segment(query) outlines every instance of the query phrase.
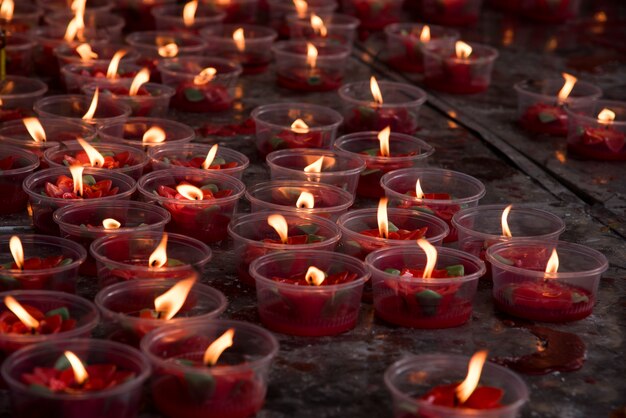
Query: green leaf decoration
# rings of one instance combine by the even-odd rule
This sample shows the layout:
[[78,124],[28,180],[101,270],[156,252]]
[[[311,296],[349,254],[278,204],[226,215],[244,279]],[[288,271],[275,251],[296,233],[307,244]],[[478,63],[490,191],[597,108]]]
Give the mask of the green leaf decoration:
[[168,258],[166,263],[167,267],[173,267],[182,266],[186,264],[177,259],[173,258]]
[[64,258],[58,265],[57,267],[69,265],[74,262],[72,258]]
[[401,273],[401,271],[397,269],[392,268],[388,268],[383,271],[388,274],[395,275],[399,276]]
[[416,300],[420,306],[422,313],[426,316],[435,316],[442,297],[439,293],[429,289],[425,289],[415,295]]
[[56,369],[61,371],[71,367],[69,361],[65,355],[61,355],[57,360],[54,365],[53,367]]
[[388,225],[388,231],[391,232],[396,232],[400,229],[391,222],[389,220]]
[[309,234],[307,237],[307,244],[309,244],[317,242],[321,242],[325,240],[325,237],[313,234]]
[[275,136],[271,138],[270,137],[269,142],[270,144],[273,149],[277,149],[281,148],[284,144],[284,141],[280,138]]
[[574,304],[581,303],[585,303],[589,302],[589,299],[587,295],[576,292],[573,292],[571,296],[572,300],[572,301]]
[[92,186],[96,184],[96,182],[95,178],[91,175],[84,175],[83,178],[83,184],[85,185]]
[[434,211],[429,208],[425,207],[415,207],[413,209],[419,212],[425,213],[427,214],[434,215],[435,213]]
[[380,172],[380,170],[378,169],[369,169],[367,170],[363,170],[365,171],[361,172],[360,176],[365,176]]
[[56,315],[60,315],[61,317],[64,321],[70,319],[70,315],[69,310],[65,307],[61,307],[48,311],[45,315],[46,317],[50,317]]
[[299,225],[297,228],[304,233],[308,235],[311,235],[316,234],[319,229],[319,227],[315,225],[311,224],[302,224],[304,225]]
[[199,102],[204,100],[205,98],[203,92],[197,89],[193,88],[186,88],[184,91],[185,98],[189,101],[192,102]]
[[446,270],[449,276],[454,277],[459,277],[464,276],[464,266],[460,264],[456,265],[453,265],[445,267]]
[[208,183],[210,184],[206,184],[199,188],[202,190],[208,190],[212,192],[213,193],[217,193],[219,190],[218,186],[216,184]]
[[493,257],[500,262],[506,265],[510,265],[510,266],[514,265],[514,261],[501,256],[497,254],[494,254]]
[[364,150],[361,152],[364,153],[370,156],[377,156],[380,150],[379,148],[374,148],[370,149]]
[[557,120],[557,118],[553,113],[549,112],[541,111],[543,112],[539,112],[538,116],[539,120],[543,123],[549,123],[553,122]]

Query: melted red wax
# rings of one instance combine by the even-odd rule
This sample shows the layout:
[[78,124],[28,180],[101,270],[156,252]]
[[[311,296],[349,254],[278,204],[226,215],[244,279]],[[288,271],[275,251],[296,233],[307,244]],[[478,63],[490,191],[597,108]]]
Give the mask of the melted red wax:
[[8,170],[12,169],[15,163],[16,159],[12,156],[9,156],[3,159],[0,159],[0,170]]
[[[171,186],[159,185],[157,188],[157,193],[161,196],[167,198],[172,198],[189,201],[190,200],[182,195],[176,190],[176,186]],[[200,189],[203,194],[203,200],[215,199],[227,197],[231,195],[233,191],[230,189],[225,189],[214,192],[209,189]],[[183,185],[193,185],[190,183],[185,181],[181,181],[178,186]]]
[[626,135],[622,132],[611,127],[589,127],[585,129],[579,137],[568,143],[568,149],[579,156],[585,158],[599,160],[626,160],[626,148],[624,145],[626,142]]
[[55,185],[49,182],[45,182],[45,193],[50,197],[68,199],[89,199],[98,198],[116,195],[119,191],[119,187],[112,187],[112,180],[101,180],[92,185],[83,184],[83,196],[81,197],[73,192],[73,180],[69,176],[62,175],[57,178]]
[[[396,240],[416,240],[424,237],[429,227],[423,227],[418,229],[412,230],[400,229],[397,231],[389,231],[387,239]],[[361,230],[360,234],[373,237],[379,238],[383,238],[380,234],[379,229]]]
[[36,329],[32,329],[23,324],[13,312],[6,310],[0,314],[0,333],[5,334],[43,335],[54,334],[71,330],[76,327],[76,320],[70,318],[64,320],[60,314],[56,314],[49,316],[45,315],[38,309],[28,305],[22,305],[27,312],[35,319],[39,321],[39,325]]
[[[194,157],[187,159],[170,159],[171,165],[195,168],[201,169],[206,157],[204,156],[202,157]],[[233,168],[238,166],[237,162],[233,161],[228,163],[220,164],[212,164],[208,169],[215,170],[220,170]]]
[[211,136],[224,136],[247,135],[255,134],[256,128],[253,118],[249,118],[238,124],[216,125],[206,124],[197,129],[197,134],[202,137]]
[[[104,156],[104,164],[98,168],[113,169],[123,167],[134,164],[129,151],[124,151],[111,156]],[[91,167],[90,161],[85,151],[78,151],[73,156],[67,154],[63,156],[63,161],[67,161],[70,166],[77,165],[81,165],[85,167]]]
[[[347,271],[336,273],[327,276],[320,286],[328,286],[346,283],[354,281],[357,277],[357,273],[351,273]],[[311,286],[305,279],[305,273],[298,273],[292,275],[288,277],[272,277],[272,280],[282,283],[286,283],[295,285],[306,286]]]
[[541,103],[536,103],[526,109],[520,120],[521,125],[527,130],[534,133],[539,133],[558,136],[565,136],[568,131],[568,119],[566,114],[562,107]]
[[86,365],[86,370],[89,377],[82,385],[76,382],[73,371],[71,367],[61,370],[51,367],[35,367],[32,373],[24,373],[21,377],[22,381],[27,385],[44,387],[53,392],[65,392],[69,393],[98,391],[112,388],[134,377],[135,373],[125,370],[120,370],[115,364],[94,364],[92,365]]
[[[64,256],[60,255],[58,256],[51,256],[44,258],[36,257],[32,257],[24,260],[22,270],[40,270],[57,267],[66,259]],[[9,268],[12,269],[18,269],[17,263],[13,262],[10,266],[4,265],[0,265],[0,270]]]
[[452,408],[462,408],[479,409],[481,410],[498,408],[502,406],[500,402],[504,395],[503,390],[498,388],[486,386],[481,386],[477,387],[467,400],[463,403],[459,403],[455,391],[459,383],[455,384],[436,386],[420,398],[434,405]]

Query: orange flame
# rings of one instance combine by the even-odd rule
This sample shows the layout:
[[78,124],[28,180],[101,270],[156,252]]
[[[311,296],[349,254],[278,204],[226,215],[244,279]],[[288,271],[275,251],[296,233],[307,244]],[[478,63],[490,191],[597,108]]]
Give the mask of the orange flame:
[[24,254],[23,247],[21,241],[18,236],[11,236],[9,244],[10,251],[17,266],[20,271],[23,267],[24,259]]
[[142,142],[144,145],[149,144],[156,144],[161,143],[165,141],[166,137],[165,131],[161,128],[157,126],[154,126],[145,131],[142,138]]
[[3,0],[0,6],[0,18],[7,21],[7,22],[12,20],[14,12],[14,1],[12,0]]
[[236,47],[238,51],[243,52],[245,49],[245,43],[244,30],[243,28],[239,28],[233,32],[233,36],[232,36]]
[[178,282],[167,291],[154,299],[154,303],[155,309],[159,314],[160,319],[168,320],[172,318],[177,314],[184,304],[196,280],[195,276],[185,279]]
[[225,350],[233,345],[233,339],[235,332],[233,328],[226,330],[222,335],[212,342],[204,353],[203,362],[206,366],[212,366],[216,364],[219,358],[223,352]]
[[82,118],[84,120],[91,120],[94,116],[97,109],[98,104],[99,92],[99,88],[96,88],[94,95],[89,108]]
[[390,138],[391,130],[390,126],[387,126],[387,127],[380,131],[377,136],[380,144],[380,151],[382,156],[385,157],[389,157],[390,155],[390,147],[389,142]]
[[418,178],[415,186],[416,196],[418,199],[422,199],[424,197],[424,193],[421,187],[420,181]]
[[183,10],[183,22],[185,26],[189,27],[193,25],[195,21],[195,16],[198,6],[198,0],[192,0],[185,4]]
[[149,267],[159,268],[165,265],[167,261],[167,247],[168,235],[164,233],[160,242],[158,245],[149,257],[148,264]]
[[76,51],[81,58],[82,61],[85,62],[98,58],[98,54],[93,51],[91,47],[88,43],[83,43],[76,47]]
[[82,175],[84,170],[84,167],[80,165],[75,165],[69,167],[73,180],[73,190],[74,194],[81,196],[83,195],[83,179]]
[[103,156],[91,145],[81,138],[77,138],[77,141],[85,151],[92,167],[102,167],[105,161]]
[[559,101],[564,102],[570,94],[575,85],[577,81],[577,78],[571,75],[566,73],[561,73],[565,80],[565,82],[563,86],[559,92],[557,96]]
[[39,327],[39,321],[32,317],[24,307],[13,297],[9,295],[4,298],[4,303],[7,308],[29,329],[34,330]]
[[316,63],[318,55],[318,51],[316,47],[312,44],[311,43],[307,43],[307,53],[306,62],[309,67],[314,68],[316,67]]
[[[312,163],[306,166],[303,170],[304,172],[309,173],[318,173],[322,171],[322,168],[324,160],[324,156],[321,156],[321,157]],[[292,124],[292,128],[293,130],[293,126]]]
[[84,365],[81,361],[73,352],[69,351],[65,351],[64,354],[70,364],[74,374],[74,378],[77,384],[82,385],[89,377]]
[[267,219],[267,223],[276,231],[280,238],[282,243],[285,244],[288,242],[288,224],[286,220],[282,215],[278,214],[271,214]]
[[302,119],[298,118],[291,125],[291,127],[292,131],[298,134],[305,134],[309,132],[309,127]]
[[328,33],[327,29],[323,21],[318,15],[314,14],[312,14],[310,20],[311,26],[313,29],[315,34],[321,37],[326,37]]
[[205,160],[202,165],[203,170],[204,169],[209,169],[214,160],[218,150],[218,144],[214,144],[208,152]]
[[102,221],[103,228],[106,229],[118,229],[121,227],[121,223],[118,221],[112,218],[107,218]]
[[370,79],[370,90],[374,99],[375,103],[378,105],[382,105],[384,101],[383,100],[382,94],[377,81],[375,77],[373,75]]
[[431,40],[431,36],[430,27],[427,25],[425,25],[422,30],[419,38],[421,42],[428,42]]
[[606,13],[604,11],[600,11],[596,13],[595,13],[593,17],[596,22],[603,23],[607,22],[608,18]]
[[320,286],[324,282],[325,278],[325,273],[321,270],[314,266],[310,266],[307,271],[305,275],[305,280],[309,285],[314,286]]
[[181,194],[184,197],[189,200],[203,200],[204,195],[201,189],[189,184],[181,184],[176,187],[176,189],[180,195]]
[[171,42],[167,44],[159,47],[158,49],[158,53],[161,57],[168,58],[176,57],[178,54],[178,46],[175,42]]
[[112,58],[109,65],[107,70],[106,77],[108,79],[114,79],[117,77],[117,73],[119,65],[121,60],[127,53],[127,51],[122,49],[122,50],[117,51]]
[[481,350],[473,355],[469,363],[467,376],[463,382],[457,386],[455,390],[458,401],[462,404],[470,397],[478,385],[484,364],[486,360],[488,353],[486,350]]
[[508,224],[508,216],[512,208],[512,205],[508,205],[503,211],[501,218],[502,235],[505,237],[512,237],[512,234]]
[[195,76],[193,82],[197,85],[202,85],[206,84],[215,78],[217,71],[215,68],[211,67],[206,67],[208,68],[203,69],[199,74]]
[[435,268],[437,260],[437,251],[435,247],[429,242],[426,239],[422,238],[417,241],[417,245],[425,252],[426,256],[426,265],[424,269],[423,276],[424,279],[428,279],[432,278],[432,274]]
[[388,217],[387,210],[388,198],[381,198],[379,201],[377,213],[377,219],[379,234],[380,237],[387,239],[388,237]]
[[466,43],[462,41],[457,41],[455,45],[455,47],[456,57],[460,59],[468,59],[472,52],[472,47]]
[[559,259],[558,254],[556,248],[554,248],[548,261],[545,272],[546,273],[545,277],[547,278],[551,276],[552,274],[557,273],[559,266]]
[[313,195],[309,192],[303,191],[297,200],[296,205],[297,208],[302,208],[313,209],[315,204],[315,200]]
[[132,81],[129,90],[129,96],[136,96],[141,86],[149,81],[150,77],[150,70],[147,68],[142,68],[136,75]]
[[612,123],[615,119],[616,115],[613,111],[607,108],[603,108],[600,112],[597,117],[599,123],[608,124]]
[[33,140],[37,143],[46,142],[46,135],[43,127],[38,118],[34,117],[28,117],[23,119],[23,123]]
[[293,2],[296,8],[296,12],[299,18],[303,18],[306,16],[308,9],[308,3],[304,0],[293,0]]
[[86,5],[86,0],[74,0],[71,6],[71,9],[74,13],[74,17],[68,24],[64,37],[64,41],[70,42],[77,38],[82,41],[83,37],[83,34],[85,26],[84,18]]

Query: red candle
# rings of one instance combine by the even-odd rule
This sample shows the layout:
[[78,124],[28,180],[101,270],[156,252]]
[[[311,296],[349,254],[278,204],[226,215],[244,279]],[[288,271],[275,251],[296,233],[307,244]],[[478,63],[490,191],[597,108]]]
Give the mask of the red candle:
[[44,313],[40,310],[32,306],[19,304],[12,296],[6,296],[4,302],[9,309],[0,314],[0,333],[7,334],[42,335],[54,334],[75,329],[77,321],[70,317],[70,311],[65,307],[57,308]]
[[360,20],[359,30],[362,32],[361,35],[367,35],[369,31],[377,31],[381,30],[388,25],[399,21],[399,17],[401,2],[390,0],[347,0],[346,3],[349,3],[348,12]]
[[[119,187],[112,187],[112,180],[104,180],[96,181],[93,176],[89,175],[82,176],[82,166],[69,167],[72,172],[73,179],[64,175],[60,175],[54,184],[49,182],[45,183],[44,191],[46,195],[53,198],[72,199],[88,199],[106,197],[115,195],[119,192]],[[80,177],[79,181],[73,180]]]
[[587,158],[601,160],[622,160],[626,159],[626,147],[624,147],[626,140],[626,134],[623,128],[623,122],[614,122],[616,115],[612,110],[605,108],[598,114],[598,123],[595,125],[576,124],[575,128],[579,132],[570,132],[570,138],[568,138],[568,149],[580,156]]
[[268,140],[265,144],[265,149],[261,150],[264,155],[276,150],[283,149],[308,148],[323,148],[324,144],[322,132],[318,130],[311,131],[308,125],[301,119],[296,119],[291,125],[291,129],[284,129]]
[[194,112],[198,113],[211,112],[220,112],[230,109],[233,99],[225,86],[210,83],[203,85],[199,85],[192,82],[183,82],[176,88],[176,92],[171,102],[173,107],[186,112]]

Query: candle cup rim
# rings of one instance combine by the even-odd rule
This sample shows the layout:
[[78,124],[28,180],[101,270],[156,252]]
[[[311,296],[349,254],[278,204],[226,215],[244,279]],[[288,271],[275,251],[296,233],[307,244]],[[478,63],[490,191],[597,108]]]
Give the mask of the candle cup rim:
[[[430,39],[434,40],[447,39],[454,39],[456,40],[460,38],[460,33],[458,30],[445,26],[426,23],[404,22],[398,22],[387,25],[384,29],[385,36],[399,37],[403,37],[400,33],[396,32],[406,28],[412,29],[416,27],[421,28],[428,26],[431,31],[431,37],[434,31],[435,32],[439,31],[447,34],[449,36],[440,36]],[[420,43],[426,43],[431,41],[424,42],[420,41]],[[418,35],[417,38],[419,40]]]
[[170,75],[175,77],[193,81],[198,74],[187,71],[179,70],[170,68],[173,64],[181,62],[190,61],[204,62],[203,67],[208,67],[215,64],[228,67],[229,71],[225,72],[217,72],[214,79],[208,82],[207,84],[211,84],[213,80],[218,81],[221,79],[237,79],[243,71],[243,67],[238,63],[234,61],[222,58],[211,56],[183,56],[174,58],[166,60],[161,60],[157,65],[158,70],[163,73],[169,73]]
[[[65,5],[58,6],[58,1],[57,3],[51,2],[48,0],[36,0],[36,5],[40,7],[44,12],[47,10],[65,10]],[[91,5],[86,5],[86,11],[88,10],[96,13],[98,12],[109,11],[113,8],[113,4],[106,0],[101,0],[101,3],[95,7]],[[90,3],[96,2],[98,0],[95,0]]]
[[32,86],[35,90],[24,93],[12,94],[0,94],[0,98],[4,100],[12,100],[21,99],[26,97],[30,97],[43,96],[48,90],[47,84],[38,79],[34,78],[20,76],[14,75],[7,75],[4,80],[7,81],[13,81],[17,84],[18,83],[22,83],[22,86],[27,85]]
[[[110,64],[111,58],[98,58],[87,61],[82,61],[82,58],[78,55],[74,55],[77,45],[72,45],[65,43],[57,46],[53,49],[53,54],[60,60],[64,60],[67,64],[72,63],[96,63],[107,67]],[[96,50],[101,47],[104,48],[111,47],[115,50],[125,49],[128,52],[121,58],[121,63],[126,62],[130,62],[135,63],[140,58],[140,54],[135,48],[125,44],[111,43],[107,43],[105,44],[101,44],[91,45],[94,50]]]
[[[373,243],[382,244],[395,248],[406,246],[415,246],[415,240],[400,240],[368,236],[348,228],[345,224],[355,218],[369,218],[376,219],[377,212],[378,208],[365,208],[349,211],[342,215],[337,220],[337,224],[344,238],[353,237],[358,237],[359,240]],[[395,208],[387,208],[389,222],[392,222],[392,216],[405,216],[409,218],[417,219],[431,225],[435,225],[441,228],[442,232],[437,235],[429,237],[424,237],[427,241],[432,242],[442,241],[450,233],[450,229],[445,221],[433,215],[409,209]]]
[[[605,124],[598,121],[597,116],[592,116],[582,113],[578,113],[576,107],[581,105],[581,108],[583,103],[579,102],[575,104],[566,105],[564,109],[571,121],[577,119],[582,120],[586,123],[604,126],[617,126],[623,129],[626,128],[626,120],[615,120],[609,123]],[[626,116],[626,101],[599,99],[590,102],[593,104],[603,108],[620,108]]]
[[[100,88],[100,94],[106,96],[108,94],[114,100],[126,100],[127,98],[131,98],[136,101],[144,101],[159,100],[163,98],[172,98],[175,94],[175,90],[173,87],[158,83],[148,82],[141,85],[141,87],[149,91],[150,95],[137,95],[133,96],[114,93],[113,92],[105,93],[105,90],[112,88],[119,87],[113,84],[109,85],[99,85],[92,82],[85,85],[81,86],[81,90],[88,95],[93,95],[96,88]],[[151,90],[157,92],[161,90],[157,95],[152,95]]]
[[[531,98],[542,100],[542,102],[553,102],[557,104],[561,103],[558,98],[558,88],[554,95],[533,91],[529,89],[529,84],[538,82],[545,83],[557,82],[558,81],[564,84],[564,78],[551,77],[539,80],[529,79],[522,80],[514,84],[513,88],[519,96],[523,95],[533,97]],[[571,93],[563,102],[563,104],[574,103],[582,101],[593,100],[599,99],[603,93],[602,89],[590,82],[577,80]],[[584,95],[575,95],[575,90],[577,85],[584,89],[588,89],[591,91]]]
[[[0,151],[0,155],[13,155],[27,160],[28,164],[22,167],[14,168],[6,170],[0,170],[0,177],[17,175],[31,172],[35,170],[39,167],[40,163],[39,157],[31,151],[27,149],[18,147],[13,145],[3,145]],[[0,143],[2,142],[0,139]]]
[[[35,142],[31,137],[24,139],[20,139],[13,136],[8,136],[5,132],[17,128],[22,129],[25,134],[30,135],[24,125],[22,120],[14,120],[3,123],[0,127],[0,143],[7,142],[17,147],[38,148],[49,148],[58,146],[58,141]],[[68,118],[42,117],[38,119],[46,129],[47,124],[54,125],[58,125],[61,129],[69,125],[74,129],[79,129],[83,131],[87,131],[90,135],[80,135],[80,137],[88,141],[92,140],[96,135],[95,127],[80,120]],[[26,144],[23,142],[29,142]]]
[[[36,101],[33,107],[36,114],[41,118],[53,118],[65,120],[82,120],[79,115],[73,116],[63,115],[51,112],[48,109],[44,110],[41,108],[69,101],[69,100],[83,102],[86,104],[85,109],[88,109],[92,99],[87,96],[75,94],[65,94],[61,95],[55,95],[44,97]],[[103,117],[94,117],[90,120],[93,124],[104,123],[113,123],[118,120],[126,120],[131,113],[131,109],[129,105],[111,99],[106,97],[100,97],[98,101],[99,106],[106,102],[107,106],[117,111],[116,115]]]
[[[320,9],[324,10],[328,9],[328,13],[335,11],[338,7],[338,3],[334,0],[309,0],[307,10],[315,12]],[[270,7],[270,14],[273,9],[279,9],[280,12],[285,12],[289,13],[294,11],[297,12],[297,9],[294,3],[282,0],[268,0],[267,2]]]
[[[409,200],[425,204],[440,205],[464,204],[477,202],[486,195],[486,189],[483,183],[474,177],[461,172],[451,170],[436,168],[422,168],[415,167],[396,170],[385,174],[381,178],[380,183],[382,188],[389,197],[400,198],[404,200]],[[458,178],[465,182],[471,183],[479,190],[476,194],[462,198],[446,199],[420,199],[400,193],[389,187],[388,182],[397,177],[402,176],[408,173],[414,173],[418,171],[427,174],[434,174],[449,175]]]
[[118,68],[115,79],[104,78],[104,79],[90,75],[82,75],[76,71],[80,70],[96,68],[106,71],[108,68],[108,64],[104,65],[101,64],[97,61],[88,61],[90,62],[70,63],[66,64],[61,67],[61,71],[63,75],[72,75],[76,77],[80,77],[82,79],[95,79],[99,81],[116,83],[114,82],[128,79],[131,83],[134,77],[121,78],[119,72],[121,70],[128,70],[137,72],[143,68],[137,64],[126,61],[121,61]]
[[383,80],[378,80],[377,82],[382,92],[387,85],[395,90],[399,90],[411,92],[416,98],[408,101],[391,103],[385,101],[381,104],[377,104],[374,99],[370,100],[358,99],[354,97],[349,93],[352,89],[356,89],[360,91],[370,91],[370,81],[361,81],[344,84],[338,90],[339,97],[344,101],[354,105],[361,105],[365,104],[369,107],[373,107],[386,109],[402,107],[402,108],[411,107],[417,107],[423,105],[427,99],[427,93],[423,90],[415,86],[409,84],[398,82]]
[[321,54],[317,56],[316,61],[318,64],[323,63],[331,63],[336,64],[337,60],[345,59],[349,57],[351,53],[351,49],[347,45],[334,43],[328,41],[295,39],[293,40],[289,40],[279,41],[272,44],[271,49],[272,53],[276,56],[280,55],[294,59],[307,59],[307,53],[303,51],[302,53],[287,50],[287,48],[298,45],[303,45],[312,44],[316,47],[322,48],[328,46],[340,50],[337,52],[323,55]]
[[485,44],[470,42],[465,42],[471,46],[474,51],[482,50],[485,54],[484,56],[476,57],[473,53],[467,58],[459,58],[455,56],[450,56],[444,55],[442,51],[435,50],[434,47],[441,44],[443,42],[435,40],[425,44],[425,46],[422,50],[423,54],[441,59],[447,63],[461,64],[478,65],[493,63],[499,56],[499,52],[497,49]]
[[250,116],[255,122],[258,121],[275,129],[286,130],[292,130],[291,125],[282,125],[267,121],[262,118],[269,114],[281,113],[293,109],[303,110],[312,115],[316,115],[323,113],[330,117],[335,122],[318,126],[312,126],[308,128],[310,132],[319,132],[331,130],[338,128],[343,122],[343,117],[340,113],[333,109],[325,106],[313,104],[297,102],[286,102],[284,103],[276,103],[257,106],[251,111]]
[[[356,30],[360,24],[361,20],[351,15],[340,13],[323,13],[307,12],[307,16],[305,18],[301,17],[296,13],[289,13],[286,17],[287,23],[297,25],[302,24],[305,22],[309,22],[310,27],[310,20],[305,20],[310,18],[312,14],[315,14],[324,20],[324,25],[328,30],[332,27],[339,29]],[[333,22],[336,18],[342,19],[345,21],[341,23]],[[328,23],[325,20],[329,18],[332,20]]]
[[[7,43],[6,50],[9,51],[16,51],[32,49],[36,46],[36,43],[29,37],[25,35],[22,35],[18,33],[10,33],[6,35],[7,39]],[[9,43],[11,39],[18,40],[18,44],[11,44]]]
[[[147,152],[148,159],[154,164],[155,162],[162,163],[163,161],[156,158],[165,158],[165,156],[161,157],[159,153],[167,154],[168,152],[181,154],[187,152],[199,152],[204,151],[203,154],[206,155],[213,145],[211,144],[200,143],[170,144],[165,143],[149,148]],[[236,150],[223,146],[219,146],[215,157],[224,156],[236,161],[238,165],[232,168],[215,170],[211,169],[194,168],[195,170],[201,170],[221,174],[234,175],[244,171],[250,164],[249,158],[244,154]],[[172,166],[167,169],[184,168],[192,168],[194,167],[184,167]]]
[[502,211],[509,205],[505,204],[494,204],[490,205],[480,205],[473,207],[463,209],[453,215],[451,222],[454,227],[459,231],[471,236],[480,238],[484,240],[495,239],[511,241],[515,241],[519,239],[548,239],[553,238],[555,239],[565,231],[566,226],[563,220],[557,216],[545,210],[532,207],[527,207],[514,204],[510,212],[521,212],[527,214],[538,215],[552,222],[556,225],[558,224],[558,228],[551,232],[539,235],[527,236],[515,236],[506,238],[501,235],[492,234],[479,231],[467,227],[461,223],[464,218],[476,216],[479,211],[482,215],[487,211],[497,211],[498,215],[496,219],[500,220]]
[[201,53],[206,49],[207,45],[203,39],[197,36],[183,32],[177,31],[160,31],[153,30],[149,31],[139,31],[131,33],[125,37],[125,41],[131,46],[136,48],[138,47],[158,51],[159,46],[154,42],[152,43],[142,40],[142,37],[149,37],[156,41],[156,37],[166,37],[174,39],[184,39],[187,41],[191,41],[195,45],[180,45],[175,42],[179,51],[179,57],[181,53],[192,53],[196,52]]
[[[209,41],[223,43],[234,44],[234,40],[232,39],[232,32],[242,27],[244,30],[244,36],[246,47],[250,44],[273,42],[277,39],[278,33],[273,29],[269,27],[252,24],[233,24],[223,24],[218,27],[205,27],[200,30],[200,36]],[[263,35],[250,38],[245,35],[246,28],[251,29],[259,33],[266,33]],[[231,30],[229,29],[233,29],[229,38],[224,35]]]
[[[354,155],[340,154],[333,150],[308,148],[301,148],[299,149],[289,149],[273,151],[266,156],[266,162],[271,169],[274,167],[299,173],[303,173],[312,177],[317,177],[322,178],[340,175],[355,175],[365,170],[366,164],[364,160]],[[357,161],[360,163],[358,167],[344,170],[332,171],[325,171],[306,173],[302,170],[277,164],[274,160],[286,156],[294,155],[295,156],[301,156],[308,153],[314,153],[320,156],[327,156],[329,155],[336,159],[343,158],[348,160]]]
[[39,18],[43,14],[43,10],[39,6],[35,4],[27,3],[16,1],[14,6],[15,8],[12,20],[18,20],[24,18],[35,17]]
[[[224,20],[227,14],[221,10],[212,8],[204,2],[200,2],[194,14],[194,23],[187,28],[191,28],[205,24],[220,23]],[[151,8],[150,13],[155,19],[157,18],[164,19],[169,21],[184,22],[184,19],[182,15],[184,8],[184,4],[172,3],[165,4],[160,4]],[[210,16],[198,14],[199,11],[208,12],[212,14]]]
[[[6,271],[12,276],[23,276],[49,274],[53,274],[62,272],[73,269],[77,269],[87,258],[87,251],[79,244],[68,239],[54,236],[34,234],[16,234],[20,239],[23,244],[33,244],[66,248],[78,255],[77,259],[73,259],[71,263],[66,265],[37,270],[4,269],[1,271]],[[4,244],[8,247],[10,235],[0,236],[0,245]]]
[[182,142],[186,143],[192,141],[195,137],[195,130],[186,124],[169,119],[153,117],[130,117],[123,120],[107,123],[97,128],[97,134],[105,135],[109,140],[124,143],[133,146],[156,146],[153,144],[145,144],[139,139],[136,140],[125,138],[123,133],[121,135],[106,132],[121,127],[123,131],[125,126],[144,123],[147,125],[152,125],[160,127],[165,130],[171,130],[181,131],[188,136],[175,139],[168,139],[167,136],[164,142],[174,143],[173,142],[179,143]]
[[563,272],[549,273],[549,280],[555,280],[579,278],[583,275],[584,276],[600,275],[606,271],[609,265],[605,255],[600,252],[590,247],[583,245],[560,240],[550,242],[539,239],[522,238],[494,244],[487,249],[486,256],[487,260],[494,266],[500,269],[527,277],[531,279],[545,278],[547,273],[530,269],[508,265],[500,261],[495,255],[502,250],[519,246],[528,246],[537,245],[546,246],[558,249],[560,248],[567,252],[575,252],[579,254],[583,254],[590,259],[594,259],[598,265],[594,269],[571,272]]
[[347,150],[340,147],[348,143],[366,140],[374,142],[378,142],[378,137],[379,132],[375,131],[363,131],[348,134],[341,136],[334,141],[333,146],[338,153],[343,154],[357,155],[366,162],[370,162],[374,161],[383,163],[388,162],[406,161],[423,160],[429,157],[435,152],[435,148],[417,136],[393,132],[389,135],[392,142],[394,138],[402,140],[404,142],[411,142],[419,146],[425,151],[415,155],[383,157],[385,156],[372,156]]
[[84,36],[85,40],[81,41],[74,40],[70,41],[64,41],[65,28],[58,26],[51,26],[47,25],[45,26],[38,26],[33,28],[27,33],[38,42],[45,41],[53,41],[57,43],[65,43],[70,45],[77,46],[82,43],[88,43],[93,44],[94,42],[98,43],[102,42],[103,43],[110,41],[110,37],[99,34],[91,34],[90,32],[86,32]]
[[[93,22],[93,26],[86,26],[85,29],[94,31],[103,30],[110,32],[115,30],[119,30],[121,31],[125,24],[124,18],[109,11],[105,11],[97,12],[85,10],[85,18],[89,17],[91,19],[84,19]],[[44,16],[44,22],[49,25],[62,27],[65,29],[73,17],[75,15],[69,10],[58,10]],[[101,21],[105,18],[105,22]],[[62,20],[66,18],[65,22]]]

